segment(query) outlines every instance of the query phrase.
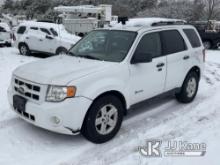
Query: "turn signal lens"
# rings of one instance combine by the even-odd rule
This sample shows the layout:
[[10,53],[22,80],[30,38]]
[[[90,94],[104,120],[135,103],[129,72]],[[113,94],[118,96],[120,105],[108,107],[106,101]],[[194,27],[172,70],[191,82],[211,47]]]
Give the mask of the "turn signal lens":
[[67,97],[74,97],[76,93],[76,87],[67,87]]

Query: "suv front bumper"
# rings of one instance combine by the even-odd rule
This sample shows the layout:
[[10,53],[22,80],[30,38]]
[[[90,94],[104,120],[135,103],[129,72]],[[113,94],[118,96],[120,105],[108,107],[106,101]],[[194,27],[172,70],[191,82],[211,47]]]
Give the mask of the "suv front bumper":
[[83,97],[78,97],[66,99],[65,101],[57,103],[47,102],[40,103],[38,104],[31,101],[27,101],[26,108],[25,112],[20,112],[14,109],[13,104],[13,98],[14,92],[10,87],[8,90],[8,97],[9,103],[11,107],[19,116],[20,117],[26,121],[36,126],[55,132],[63,134],[70,134],[68,135],[78,134],[80,130],[84,120],[86,113],[90,106],[92,102],[93,101]]

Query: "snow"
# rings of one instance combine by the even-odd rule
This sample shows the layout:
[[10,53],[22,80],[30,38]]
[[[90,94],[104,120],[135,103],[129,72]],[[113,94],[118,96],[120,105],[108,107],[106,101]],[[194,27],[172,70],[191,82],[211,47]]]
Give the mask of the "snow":
[[10,32],[10,28],[8,24],[6,23],[0,22],[0,27],[4,28],[7,32]]
[[150,26],[154,23],[159,22],[175,22],[179,21],[184,22],[184,20],[174,19],[163,18],[151,17],[153,18],[149,17],[147,18],[135,18],[129,19],[126,23],[126,25],[122,25],[122,24],[115,21],[112,21],[110,24],[111,27],[118,28],[126,26],[127,27],[135,27]]
[[[189,104],[180,104],[170,95],[150,100],[145,103],[140,105],[137,109],[131,110],[125,118],[121,129],[117,136],[111,141],[105,144],[97,145],[91,143],[84,139],[81,135],[73,136],[61,135],[44,130],[31,125],[18,118],[14,112],[10,110],[7,100],[7,88],[9,85],[12,72],[16,67],[32,61],[43,60],[36,57],[26,57],[18,55],[18,50],[11,48],[0,48],[0,142],[0,165],[12,165],[16,164],[23,165],[44,165],[46,164],[59,165],[132,165],[136,164],[145,165],[149,164],[154,165],[195,165],[193,164],[205,165],[209,164],[214,165],[218,165],[220,160],[218,153],[220,146],[220,129],[220,104],[219,100],[220,96],[220,51],[207,51],[206,66],[205,73],[202,78],[198,95],[193,103]],[[205,156],[192,158],[182,157],[145,158],[138,151],[138,146],[145,146],[146,139],[160,139],[164,142],[171,140],[182,140],[190,142],[203,143],[207,143],[207,152]]]

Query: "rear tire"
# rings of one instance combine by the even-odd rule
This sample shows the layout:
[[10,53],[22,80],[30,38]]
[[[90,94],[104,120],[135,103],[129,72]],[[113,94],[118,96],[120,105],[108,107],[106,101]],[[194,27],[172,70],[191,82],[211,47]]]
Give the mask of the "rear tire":
[[19,47],[20,54],[25,56],[29,56],[31,53],[29,47],[25,44],[20,44]]
[[189,103],[193,101],[197,93],[199,85],[199,77],[197,73],[193,71],[189,73],[185,79],[183,84],[181,88],[181,91],[178,93],[176,93],[176,97],[179,102],[185,103]]
[[107,95],[97,99],[92,105],[87,114],[85,118],[81,132],[84,136],[85,138],[94,143],[98,144],[106,142],[113,138],[117,133],[120,129],[123,118],[123,106],[120,100],[116,97],[112,95]]
[[204,41],[203,44],[206,50],[207,49],[211,49],[212,47],[212,43],[209,41]]

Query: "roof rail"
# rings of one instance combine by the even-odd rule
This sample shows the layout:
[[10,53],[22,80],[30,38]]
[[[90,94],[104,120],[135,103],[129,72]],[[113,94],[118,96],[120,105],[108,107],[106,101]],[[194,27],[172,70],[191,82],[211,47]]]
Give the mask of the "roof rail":
[[173,25],[184,25],[187,23],[184,21],[179,20],[177,21],[163,21],[152,23],[151,27],[152,26],[160,26]]

